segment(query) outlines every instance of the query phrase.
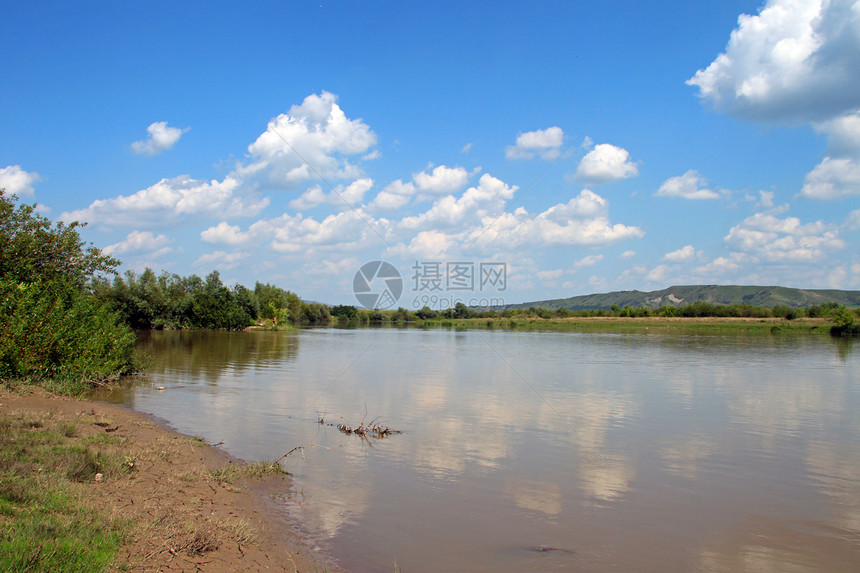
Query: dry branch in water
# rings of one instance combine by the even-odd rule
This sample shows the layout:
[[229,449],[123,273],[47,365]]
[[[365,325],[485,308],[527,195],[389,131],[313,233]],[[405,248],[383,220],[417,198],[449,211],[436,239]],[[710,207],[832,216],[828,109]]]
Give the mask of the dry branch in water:
[[399,430],[393,429],[378,422],[379,418],[375,418],[369,423],[365,423],[367,416],[367,411],[365,411],[365,417],[358,426],[354,428],[345,423],[337,424],[326,424],[324,414],[318,417],[318,424],[335,427],[341,432],[347,435],[357,435],[363,438],[381,439],[396,434],[403,433]]

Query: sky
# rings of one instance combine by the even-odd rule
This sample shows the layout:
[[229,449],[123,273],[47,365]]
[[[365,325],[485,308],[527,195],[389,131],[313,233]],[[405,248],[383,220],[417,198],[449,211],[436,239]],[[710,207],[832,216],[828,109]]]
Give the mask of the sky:
[[[860,0],[792,0],[700,2],[261,2],[248,6],[222,2],[3,2],[0,21],[0,185],[53,220],[86,222],[82,238],[123,261],[120,270],[206,275],[217,269],[226,285],[272,283],[313,301],[358,305],[354,290],[396,291],[396,306],[443,308],[457,302],[506,304],[620,290],[656,290],[679,284],[777,285],[804,288],[860,289]],[[400,277],[400,290],[380,271],[393,268]]]

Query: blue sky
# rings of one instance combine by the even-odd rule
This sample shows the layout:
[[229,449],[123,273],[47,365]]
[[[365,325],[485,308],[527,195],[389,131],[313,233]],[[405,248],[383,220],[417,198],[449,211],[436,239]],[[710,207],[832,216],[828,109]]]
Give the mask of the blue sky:
[[[860,289],[860,1],[770,0],[709,3],[559,2],[270,2],[247,7],[226,3],[4,3],[0,23],[3,87],[0,91],[0,184],[54,219],[87,221],[84,237],[122,260],[124,269],[204,275],[217,268],[226,283],[271,282],[313,300],[354,305],[353,276],[364,262],[386,259],[402,272],[405,288],[399,305],[416,307],[415,263],[506,263],[506,287],[491,294],[510,303],[624,289],[653,290],[676,284],[771,284],[810,288]],[[443,288],[439,297],[470,302],[469,294]]]

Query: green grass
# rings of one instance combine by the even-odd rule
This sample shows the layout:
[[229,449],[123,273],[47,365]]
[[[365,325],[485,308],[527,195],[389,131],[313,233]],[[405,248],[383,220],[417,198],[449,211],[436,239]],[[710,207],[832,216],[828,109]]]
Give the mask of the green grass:
[[126,471],[121,460],[103,454],[96,448],[73,444],[70,438],[78,432],[74,424],[52,421],[50,417],[40,418],[1,416],[0,421],[0,571],[16,572],[95,572],[104,570],[115,558],[124,536],[125,524],[119,521],[107,519],[82,499],[81,483],[92,481],[97,473],[110,476]]
[[722,321],[717,319],[700,318],[673,318],[661,319],[657,317],[633,318],[610,317],[593,319],[549,319],[519,317],[490,319],[482,318],[464,319],[427,320],[414,324],[418,328],[451,328],[462,329],[573,332],[612,333],[637,333],[641,332],[658,333],[725,333],[770,334],[783,333],[828,335],[829,325],[822,323],[770,319]]

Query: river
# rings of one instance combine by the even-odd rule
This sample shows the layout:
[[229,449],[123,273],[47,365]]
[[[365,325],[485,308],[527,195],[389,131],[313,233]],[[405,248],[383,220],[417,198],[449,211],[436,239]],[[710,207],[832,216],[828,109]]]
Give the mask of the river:
[[[312,541],[349,571],[407,572],[640,571],[852,571],[860,561],[860,345],[823,336],[610,332],[519,332],[515,330],[395,329],[311,329],[287,332],[154,332],[141,334],[141,347],[153,358],[153,366],[142,382],[109,396],[250,461],[278,458],[293,449],[281,464],[294,475],[292,488],[275,497],[272,504],[298,522]],[[341,433],[336,426],[372,422],[403,432],[376,439]]]

